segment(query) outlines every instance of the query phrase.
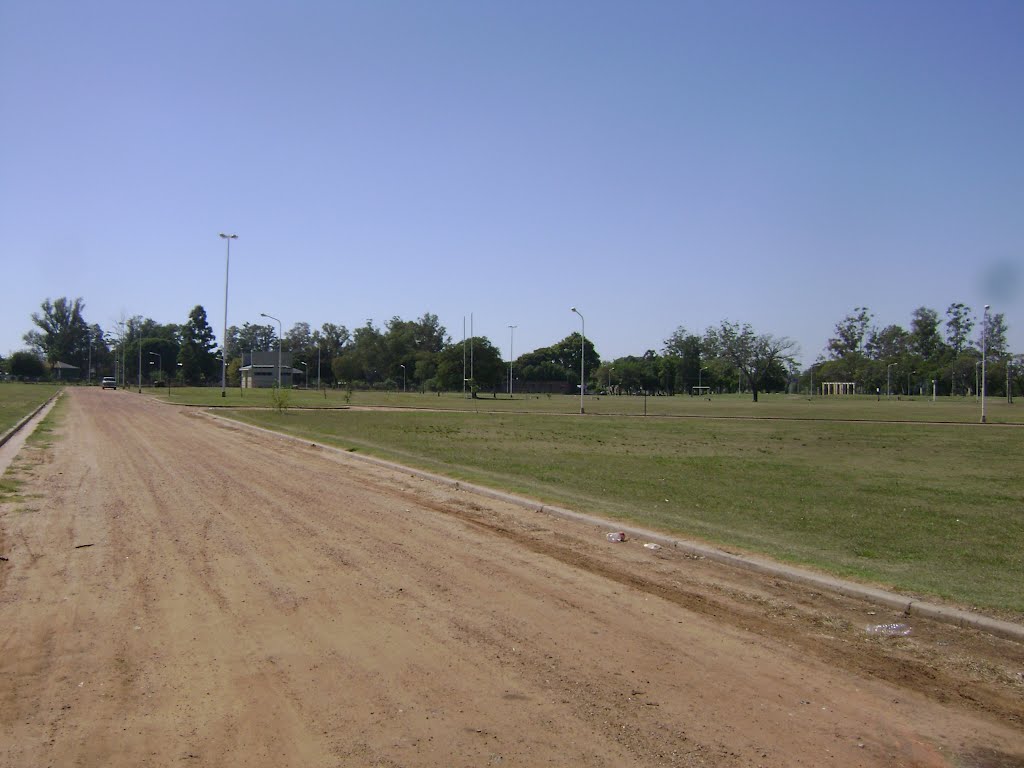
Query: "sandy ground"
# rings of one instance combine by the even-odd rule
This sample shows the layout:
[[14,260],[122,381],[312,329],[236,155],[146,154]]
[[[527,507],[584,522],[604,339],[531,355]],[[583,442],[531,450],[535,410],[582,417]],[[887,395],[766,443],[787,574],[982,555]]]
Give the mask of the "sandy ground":
[[910,637],[869,636],[864,625],[907,620],[872,606],[632,542],[610,544],[603,529],[556,520],[323,450],[256,435],[129,392],[74,389],[57,410],[60,427],[51,444],[25,446],[10,472],[23,480],[19,495],[0,506],[0,707],[0,766],[975,766],[989,768],[1024,766],[1024,647],[982,634],[914,618]]

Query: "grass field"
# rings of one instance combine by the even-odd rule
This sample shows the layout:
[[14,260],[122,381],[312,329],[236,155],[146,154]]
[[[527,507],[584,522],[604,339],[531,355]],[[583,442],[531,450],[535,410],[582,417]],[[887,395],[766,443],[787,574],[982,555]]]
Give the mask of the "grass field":
[[6,432],[37,407],[51,397],[61,387],[51,384],[30,384],[5,382],[0,385],[0,436]]
[[[980,403],[973,397],[939,398],[933,403],[930,398],[879,399],[864,396],[836,398],[778,395],[762,395],[758,403],[753,403],[749,394],[712,396],[711,400],[691,397],[588,396],[584,398],[585,412],[594,415],[640,415],[657,416],[682,416],[757,417],[795,419],[839,419],[974,423],[980,421]],[[349,406],[368,406],[421,409],[578,414],[581,401],[578,396],[516,395],[512,400],[506,395],[468,399],[456,393],[428,394],[375,391],[354,391],[349,398],[343,390],[323,390],[286,389],[289,406],[299,408],[343,408]],[[143,389],[161,399],[185,404],[218,406],[271,407],[270,389],[241,390],[230,387],[222,399],[220,388],[201,388]],[[1004,398],[987,398],[987,422],[1024,424],[1024,401],[1009,406]]]
[[[901,424],[874,421],[881,406],[875,401],[847,401],[839,405],[770,398],[755,407],[772,419],[702,418],[572,417],[547,413],[523,413],[339,410],[231,411],[233,418],[515,492],[587,512],[821,568],[829,572],[1024,618],[1024,427],[923,422],[920,416]],[[966,403],[883,402],[888,414],[917,414],[933,404],[944,421],[967,421]],[[744,416],[751,410],[745,403],[718,399],[708,416]],[[678,416],[702,407],[683,397]]]

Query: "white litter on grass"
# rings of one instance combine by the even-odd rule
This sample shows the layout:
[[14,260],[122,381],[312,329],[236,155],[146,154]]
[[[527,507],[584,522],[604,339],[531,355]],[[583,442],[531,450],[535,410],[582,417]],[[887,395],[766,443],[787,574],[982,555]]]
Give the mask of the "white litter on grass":
[[652,542],[648,542],[643,545],[646,549],[655,550],[659,550],[662,548],[659,544]]

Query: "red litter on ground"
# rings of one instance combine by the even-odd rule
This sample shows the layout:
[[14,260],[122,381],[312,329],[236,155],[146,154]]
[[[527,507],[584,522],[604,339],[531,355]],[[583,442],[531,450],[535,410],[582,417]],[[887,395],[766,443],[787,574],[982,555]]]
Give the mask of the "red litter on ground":
[[618,531],[620,532],[613,532],[607,533],[607,540],[614,542],[623,542],[627,540],[626,532]]

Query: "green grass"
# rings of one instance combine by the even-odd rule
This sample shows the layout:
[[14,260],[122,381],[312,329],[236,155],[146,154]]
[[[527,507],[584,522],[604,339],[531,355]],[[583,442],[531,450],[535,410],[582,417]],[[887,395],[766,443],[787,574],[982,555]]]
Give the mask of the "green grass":
[[[939,398],[934,403],[929,398],[891,399],[862,396],[839,398],[775,395],[762,395],[758,403],[753,403],[749,394],[713,396],[710,400],[682,395],[673,397],[588,396],[583,399],[587,415],[643,415],[654,416],[743,418],[748,417],[824,420],[857,420],[974,423],[980,421],[980,403],[973,398]],[[580,397],[565,395],[500,395],[468,399],[457,393],[428,394],[374,391],[354,391],[348,399],[345,390],[329,390],[319,393],[315,390],[287,389],[290,408],[394,407],[412,409],[578,414]],[[271,407],[271,390],[229,388],[222,399],[220,388],[175,388],[169,390],[144,388],[144,392],[175,403],[212,406]],[[1009,406],[1003,398],[987,398],[987,420],[991,423],[1024,423],[1024,401]]]
[[[1000,426],[803,420],[804,409],[830,407],[778,400],[757,405],[799,415],[793,419],[765,420],[710,418],[571,417],[547,414],[404,411],[232,411],[234,418],[556,503],[587,512],[824,569],[832,573],[1024,617],[1024,428]],[[847,402],[840,418],[861,418],[878,405],[875,401]],[[714,416],[742,415],[750,409],[735,401]],[[947,404],[944,414],[957,414],[956,404]],[[921,403],[902,403],[904,408],[925,408]]]
[[47,384],[4,383],[0,385],[0,436],[6,432],[60,389],[59,385]]

